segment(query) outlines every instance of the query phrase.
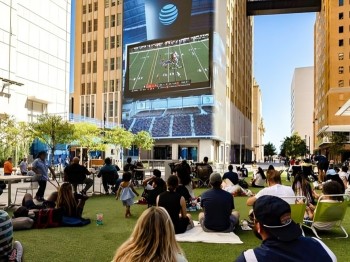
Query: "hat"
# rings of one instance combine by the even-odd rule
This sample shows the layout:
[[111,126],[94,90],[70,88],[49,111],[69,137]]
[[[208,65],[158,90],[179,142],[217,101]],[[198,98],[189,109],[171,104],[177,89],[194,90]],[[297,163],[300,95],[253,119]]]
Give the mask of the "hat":
[[253,208],[255,217],[257,221],[261,224],[268,233],[277,239],[281,241],[287,242],[298,238],[303,234],[300,228],[291,218],[291,210],[290,206],[287,202],[280,198],[275,196],[266,195],[258,198],[254,204]]
[[221,184],[222,180],[221,175],[218,173],[213,173],[210,175],[209,182],[210,180],[210,184],[214,184],[216,182],[220,182]]
[[333,169],[328,169],[326,173],[326,175],[336,175],[337,174],[335,170]]

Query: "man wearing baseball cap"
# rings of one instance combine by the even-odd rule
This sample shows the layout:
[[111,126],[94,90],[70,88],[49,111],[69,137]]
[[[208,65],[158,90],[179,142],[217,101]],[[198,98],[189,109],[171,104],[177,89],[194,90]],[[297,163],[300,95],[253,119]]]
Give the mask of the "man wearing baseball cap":
[[239,221],[239,213],[236,211],[231,212],[235,208],[234,205],[233,196],[229,193],[225,191],[221,188],[222,179],[220,173],[212,173],[209,178],[209,182],[212,188],[202,194],[201,199],[201,205],[205,211],[199,214],[199,221],[204,231],[209,232],[232,232],[235,226]]
[[258,238],[263,240],[261,246],[254,249],[249,249],[241,254],[236,261],[240,262],[249,261],[270,261],[268,262],[281,261],[285,262],[294,261],[320,261],[324,262],[333,261],[337,261],[336,256],[323,242],[316,238],[303,237],[301,229],[291,218],[291,212],[290,205],[281,198],[273,196],[266,195],[257,199],[253,206],[254,216],[254,223],[253,232]]

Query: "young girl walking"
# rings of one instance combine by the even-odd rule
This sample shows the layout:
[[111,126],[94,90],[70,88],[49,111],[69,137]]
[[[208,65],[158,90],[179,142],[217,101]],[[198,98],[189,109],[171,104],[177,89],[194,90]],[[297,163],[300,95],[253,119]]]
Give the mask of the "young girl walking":
[[139,194],[134,188],[132,183],[131,182],[131,178],[132,176],[130,172],[124,172],[122,177],[122,181],[117,192],[116,196],[116,200],[120,198],[123,204],[126,208],[125,218],[129,218],[131,216],[130,207],[134,203],[134,199],[135,195],[139,196]]

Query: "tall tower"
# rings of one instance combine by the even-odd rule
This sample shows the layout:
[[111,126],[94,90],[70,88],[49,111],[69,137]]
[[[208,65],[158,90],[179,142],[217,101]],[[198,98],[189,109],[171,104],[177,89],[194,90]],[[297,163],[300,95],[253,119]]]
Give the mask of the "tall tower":
[[262,93],[260,88],[257,82],[254,80],[253,90],[252,97],[252,137],[254,148],[254,156],[253,160],[257,162],[261,162],[264,161],[264,149],[263,138],[265,131],[262,115]]
[[[321,12],[317,14],[314,33],[315,39],[315,70],[314,79],[315,85],[314,100],[314,128],[315,150],[332,158],[335,156],[330,155],[329,148],[331,141],[332,134],[342,132],[347,136],[347,142],[346,149],[350,149],[350,140],[349,136],[350,128],[350,114],[346,114],[346,110],[349,106],[350,94],[350,41],[349,43],[350,34],[348,25],[350,20],[349,14],[350,10],[350,6],[343,0],[338,0],[334,1],[323,1],[322,4]],[[343,154],[343,158],[350,157],[350,152],[349,155]]]
[[76,19],[75,23],[76,27],[75,52],[73,113],[76,120],[93,121],[96,119],[101,126],[109,123],[116,124],[120,124],[121,120],[120,108],[121,102],[122,57],[122,19],[123,1],[119,0],[106,0],[102,1],[94,0],[76,0]]
[[313,150],[313,124],[314,98],[313,94],[314,88],[314,72],[313,67],[305,67],[301,68],[295,68],[291,86],[291,134],[298,133],[302,139],[305,139],[306,144],[311,153]]

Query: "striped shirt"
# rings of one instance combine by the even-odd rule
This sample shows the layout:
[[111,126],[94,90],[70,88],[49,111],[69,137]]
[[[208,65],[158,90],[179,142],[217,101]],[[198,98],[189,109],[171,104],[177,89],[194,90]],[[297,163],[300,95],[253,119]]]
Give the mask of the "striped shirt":
[[13,229],[12,222],[7,212],[0,210],[0,261],[7,261],[8,257],[10,254],[12,250]]

